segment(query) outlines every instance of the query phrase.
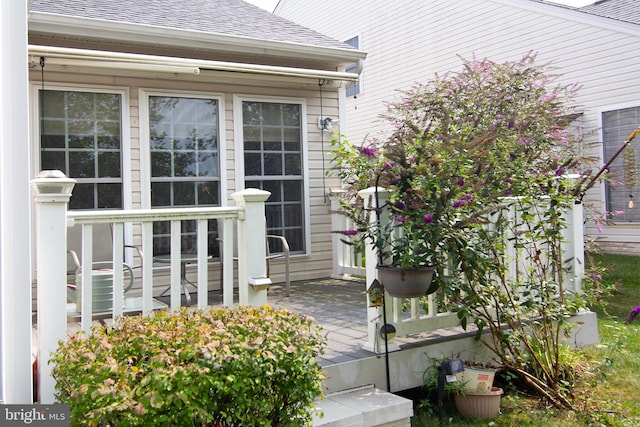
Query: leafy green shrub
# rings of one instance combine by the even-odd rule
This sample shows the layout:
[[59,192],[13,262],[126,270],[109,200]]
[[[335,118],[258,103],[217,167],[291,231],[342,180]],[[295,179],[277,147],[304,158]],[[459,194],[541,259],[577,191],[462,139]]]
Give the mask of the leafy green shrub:
[[71,425],[109,425],[146,426],[155,424],[181,426],[192,425],[251,426],[304,425],[310,422],[315,398],[322,397],[322,383],[324,375],[315,358],[323,351],[325,340],[318,325],[306,316],[265,307],[216,308],[205,311],[180,311],[170,314],[162,312],[146,317],[125,317],[115,327],[94,327],[90,336],[78,336],[61,343],[52,358],[58,400],[71,406]]

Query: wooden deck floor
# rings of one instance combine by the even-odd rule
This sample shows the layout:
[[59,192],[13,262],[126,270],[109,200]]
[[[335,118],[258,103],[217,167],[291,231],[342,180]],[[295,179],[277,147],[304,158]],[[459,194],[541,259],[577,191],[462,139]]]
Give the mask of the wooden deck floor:
[[[365,282],[356,280],[339,280],[327,278],[292,282],[290,296],[286,296],[284,284],[275,284],[268,289],[267,303],[273,307],[287,309],[293,312],[305,314],[314,318],[327,334],[327,344],[325,352],[319,362],[324,366],[356,360],[366,357],[370,357],[374,354],[361,349],[367,341],[367,310],[365,292]],[[220,292],[212,291],[209,295],[208,305],[213,306],[221,304],[222,298]],[[162,297],[158,300],[169,303],[169,297]],[[192,301],[196,301],[196,293],[192,295]],[[238,295],[234,295],[234,300],[237,304]],[[185,301],[184,295],[182,301],[183,305]]]

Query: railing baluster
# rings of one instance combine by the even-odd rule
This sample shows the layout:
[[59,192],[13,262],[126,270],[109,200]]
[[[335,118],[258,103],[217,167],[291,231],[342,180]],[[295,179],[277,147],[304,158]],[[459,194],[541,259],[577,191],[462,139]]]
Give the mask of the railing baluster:
[[92,273],[93,253],[93,225],[89,224],[82,224],[82,262],[81,289],[76,290],[81,292],[81,329],[89,335],[92,321]]
[[153,237],[153,222],[148,220],[142,223],[142,250],[144,255],[143,266],[142,295],[142,313],[146,315],[150,314],[153,308]]
[[182,278],[181,273],[183,267],[181,263],[181,227],[182,221],[178,220],[172,220],[170,228],[171,229],[170,240],[171,241],[170,248],[171,259],[170,266],[170,281],[171,295],[170,299],[171,311],[178,310],[181,304],[181,291],[180,287],[184,285],[185,291],[185,298],[188,306],[190,297],[188,297],[186,293],[188,290],[185,285],[181,283]]
[[123,268],[123,249],[124,245],[123,232],[123,223],[113,223],[113,248],[112,253],[113,265],[113,318],[114,322],[118,318],[122,316],[124,304],[124,292],[123,285],[124,281]]
[[233,261],[234,251],[234,243],[236,239],[233,226],[234,220],[228,219],[223,219],[223,227],[222,254],[224,254],[222,261],[223,275],[222,283],[223,301],[224,306],[229,307],[233,307],[233,269],[234,265]]
[[197,267],[197,304],[199,309],[205,309],[208,304],[208,248],[208,219],[199,219],[197,222],[197,252],[198,256]]

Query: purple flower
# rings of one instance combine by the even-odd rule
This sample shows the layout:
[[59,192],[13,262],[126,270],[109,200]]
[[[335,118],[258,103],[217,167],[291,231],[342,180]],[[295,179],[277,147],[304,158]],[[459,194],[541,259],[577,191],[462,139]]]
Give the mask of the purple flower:
[[456,208],[462,207],[467,205],[469,203],[465,200],[457,200],[453,202],[453,207]]
[[404,210],[406,206],[403,201],[398,201],[395,206],[396,208],[400,210]]
[[565,171],[565,169],[561,164],[561,166],[557,168],[555,172],[555,176],[558,177],[563,175]]
[[640,313],[640,304],[632,309],[626,318],[625,317],[624,323],[627,324],[634,320]]
[[433,214],[428,213],[430,214],[424,214],[423,219],[424,223],[428,224],[433,222],[434,218],[433,219]]
[[404,224],[408,223],[408,221],[409,221],[407,217],[400,215],[396,215],[395,217],[394,215],[394,220],[399,223]]
[[358,234],[358,230],[354,229],[347,229],[349,230],[344,230],[343,233],[346,236],[353,236]]
[[384,170],[388,170],[395,166],[395,162],[386,162],[382,165],[382,169]]
[[474,197],[475,196],[471,193],[467,193],[466,195],[462,196],[461,195],[461,200],[463,197],[468,200],[472,200]]
[[375,157],[376,155],[376,149],[373,147],[360,147],[359,150],[362,155],[369,157]]
[[463,186],[465,183],[465,179],[463,177],[459,177],[456,181],[456,184],[459,186]]

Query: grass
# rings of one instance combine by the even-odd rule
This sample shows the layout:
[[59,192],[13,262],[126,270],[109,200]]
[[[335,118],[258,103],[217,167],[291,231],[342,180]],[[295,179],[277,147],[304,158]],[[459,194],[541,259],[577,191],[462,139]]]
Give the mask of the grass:
[[[617,255],[598,255],[593,257],[592,262],[609,266],[602,274],[603,283],[612,284],[611,292],[602,296],[602,307],[593,309],[598,313],[600,343],[579,350],[581,375],[573,393],[574,411],[559,410],[534,396],[528,395],[509,382],[500,385],[506,389],[502,399],[500,415],[492,420],[480,420],[466,419],[457,414],[452,402],[446,402],[443,421],[446,426],[517,426],[521,427],[546,426],[570,427],[579,426],[640,426],[640,407],[637,394],[640,389],[640,316],[628,326],[623,321],[631,309],[640,303],[640,257]],[[422,401],[412,421],[412,426],[419,427],[439,426],[438,411],[433,396]]]

